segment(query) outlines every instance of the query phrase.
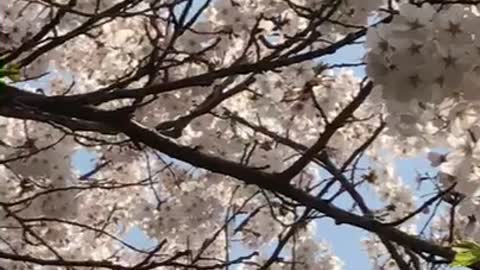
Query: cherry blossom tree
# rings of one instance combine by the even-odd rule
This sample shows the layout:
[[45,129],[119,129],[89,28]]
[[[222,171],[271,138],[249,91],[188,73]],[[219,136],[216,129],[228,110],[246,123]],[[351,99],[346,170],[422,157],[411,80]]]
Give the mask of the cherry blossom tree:
[[[357,227],[369,234],[362,242],[374,269],[445,269],[460,252],[454,246],[465,241],[480,241],[480,141],[480,1],[444,0],[215,0],[0,0],[0,171],[0,269],[110,269],[114,270],[181,269],[304,269],[319,270],[342,269],[346,262],[337,257],[316,227],[329,218],[337,225]],[[395,165],[396,159],[423,155],[432,164],[415,179],[403,179]],[[326,56],[340,56],[342,48],[362,43],[366,54],[356,63],[324,61]],[[80,149],[95,156],[96,167],[87,172],[78,172],[70,159]],[[137,227],[156,244],[152,247],[138,247],[125,241],[125,232]],[[348,198],[352,207],[340,207],[339,197]],[[382,207],[371,207],[372,194],[382,203]],[[365,68],[365,78],[352,72],[352,68]],[[471,269],[480,269],[480,264],[468,263]]]

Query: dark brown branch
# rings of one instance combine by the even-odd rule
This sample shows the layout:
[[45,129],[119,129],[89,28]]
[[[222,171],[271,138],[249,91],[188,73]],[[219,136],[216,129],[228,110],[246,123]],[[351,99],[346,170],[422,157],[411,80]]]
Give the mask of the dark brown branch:
[[365,86],[360,89],[359,94],[355,98],[332,122],[327,124],[324,131],[318,140],[290,167],[283,172],[282,172],[280,177],[285,181],[289,181],[301,171],[310,163],[314,156],[318,154],[322,150],[326,147],[327,143],[337,130],[339,128],[343,125],[348,118],[352,116],[354,111],[360,106],[370,93],[373,87],[373,82],[368,82]]

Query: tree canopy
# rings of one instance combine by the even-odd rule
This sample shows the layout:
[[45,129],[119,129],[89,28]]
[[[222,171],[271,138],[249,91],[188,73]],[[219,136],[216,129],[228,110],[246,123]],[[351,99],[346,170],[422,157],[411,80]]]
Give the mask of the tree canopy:
[[[337,270],[356,263],[338,257],[317,227],[331,219],[338,226],[353,226],[369,234],[360,240],[374,269],[445,269],[454,264],[480,270],[480,151],[480,1],[440,0],[91,0],[0,0],[0,270],[42,269],[181,270],[185,269],[276,270]],[[404,179],[394,162],[405,157],[421,157],[431,164],[417,169],[416,179]],[[134,245],[125,240],[126,231],[137,229],[154,243],[150,246]],[[79,153],[93,157],[94,167],[85,172],[72,159]],[[361,56],[356,62],[341,61],[345,49],[354,46]]]

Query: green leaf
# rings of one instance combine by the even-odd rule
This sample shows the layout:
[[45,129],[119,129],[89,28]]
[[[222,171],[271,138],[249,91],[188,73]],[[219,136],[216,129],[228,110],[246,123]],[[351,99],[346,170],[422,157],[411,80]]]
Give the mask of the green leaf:
[[14,64],[6,68],[0,68],[0,78],[7,77],[14,81],[18,81],[21,79],[20,76],[20,70],[19,66],[20,65]]
[[480,262],[480,245],[474,242],[469,241],[465,241],[461,243],[460,243],[455,246],[451,247],[456,253],[454,259],[450,265],[451,266],[462,267],[467,267],[474,264],[478,262]]

